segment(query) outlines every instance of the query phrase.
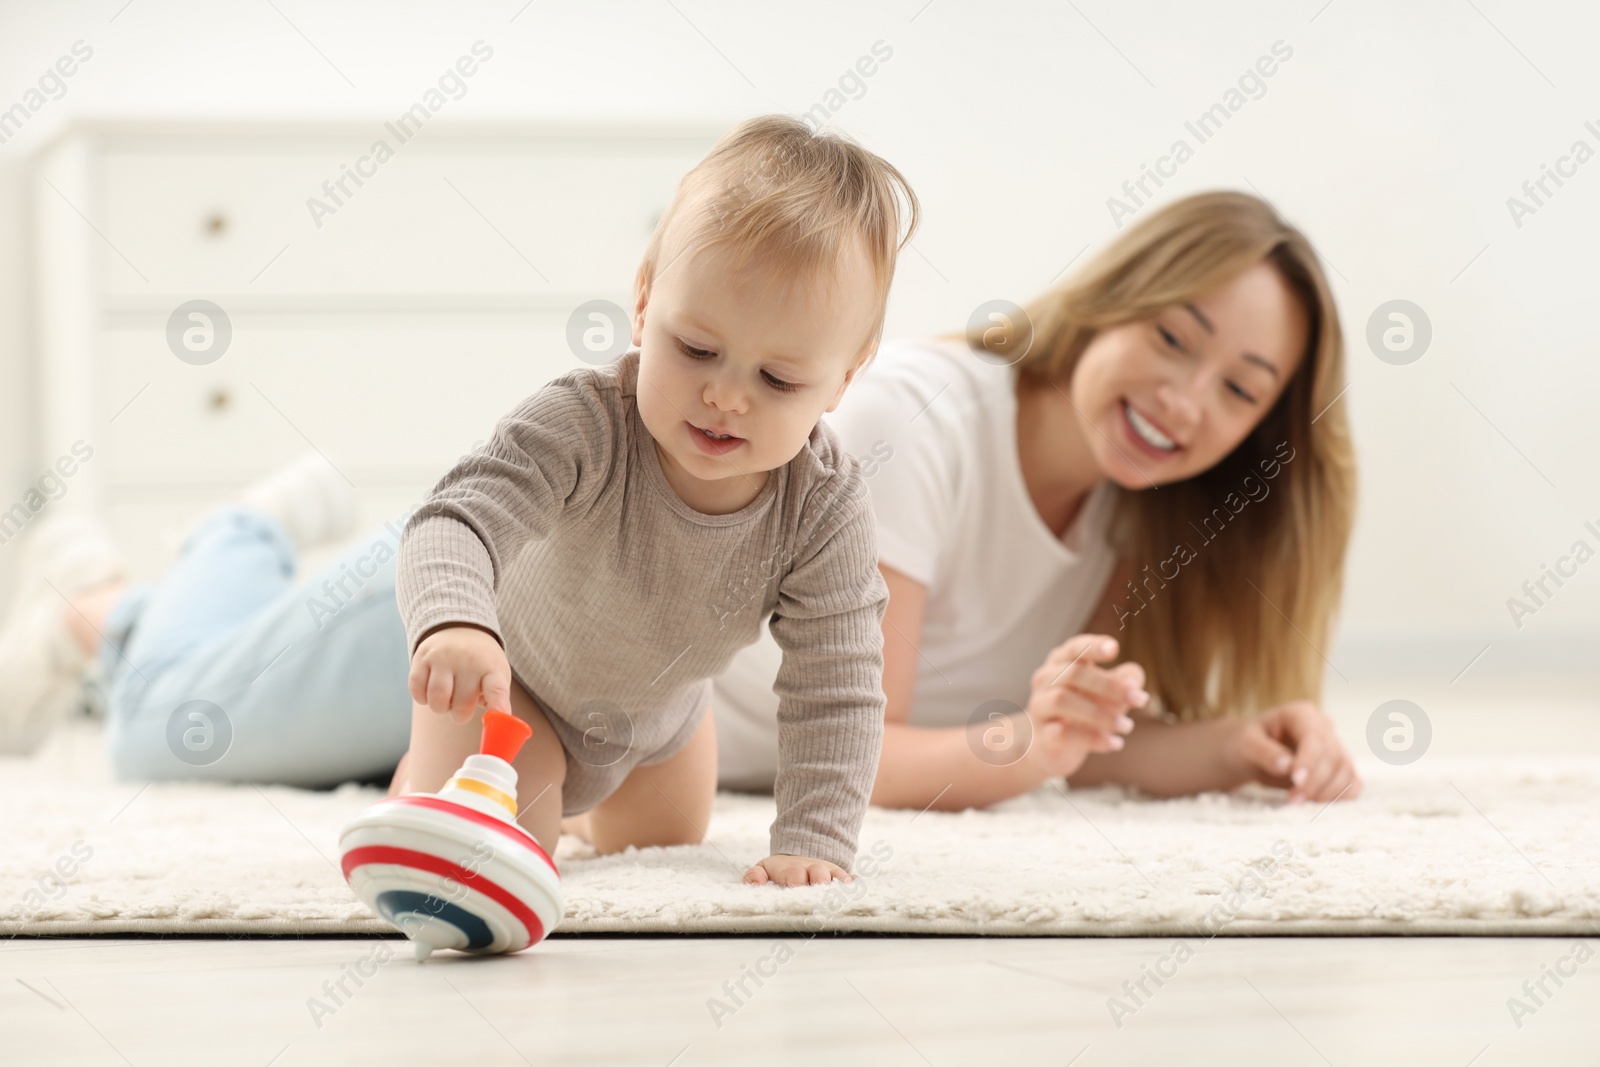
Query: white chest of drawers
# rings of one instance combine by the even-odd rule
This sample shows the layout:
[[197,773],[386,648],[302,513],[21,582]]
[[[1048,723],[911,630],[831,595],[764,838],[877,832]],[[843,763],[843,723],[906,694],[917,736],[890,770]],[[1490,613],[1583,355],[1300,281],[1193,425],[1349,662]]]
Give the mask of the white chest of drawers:
[[[604,298],[627,308],[633,275],[650,232],[681,178],[725,130],[703,126],[434,127],[400,145],[375,121],[334,126],[107,123],[77,126],[40,152],[35,183],[36,336],[41,402],[39,455],[50,463],[81,438],[95,451],[70,479],[60,506],[94,508],[110,520],[139,578],[158,574],[190,522],[244,482],[315,446],[356,486],[364,522],[376,522],[417,501],[457,457],[488,436],[496,419],[542,383],[582,363],[566,343],[568,318],[585,301]],[[176,308],[197,298],[220,306],[233,332],[225,353],[209,363],[185,362],[168,345],[168,321]],[[362,162],[380,137],[393,149],[392,159]]]

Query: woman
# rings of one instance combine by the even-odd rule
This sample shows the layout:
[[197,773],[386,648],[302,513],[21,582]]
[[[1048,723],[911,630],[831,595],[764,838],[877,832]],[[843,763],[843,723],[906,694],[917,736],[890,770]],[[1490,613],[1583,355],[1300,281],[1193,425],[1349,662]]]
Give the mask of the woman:
[[[1157,795],[1187,794],[1259,781],[1288,789],[1291,801],[1356,797],[1361,785],[1329,722],[1315,707],[1353,513],[1354,465],[1343,405],[1342,338],[1332,297],[1309,242],[1255,196],[1214,192],[1178,201],[1130,228],[1069,280],[1016,314],[939,341],[886,345],[828,421],[867,468],[878,520],[880,565],[891,592],[884,628],[887,729],[872,802],[885,806],[955,810],[994,803],[1066,774],[1073,784],[1123,783]],[[775,768],[775,647],[766,636],[718,679],[714,700],[724,785],[767,788]]]
[[[1167,796],[1266,780],[1307,799],[1353,798],[1360,785],[1329,725],[1313,706],[1351,522],[1354,467],[1342,407],[1342,343],[1332,299],[1308,242],[1255,197],[1222,192],[1183,199],[1132,227],[1066,284],[1025,309],[1032,330],[990,330],[935,346],[887,346],[829,419],[868,468],[879,519],[880,558],[892,597],[884,625],[888,729],[873,798],[880,805],[953,808],[988,804],[1069,772],[1073,783],[1122,782]],[[0,670],[32,681],[0,696],[0,748],[32,742],[73,703],[97,657],[104,671],[110,761],[123,777],[275,781],[308,786],[390,777],[408,738],[407,654],[393,596],[394,539],[402,523],[393,521],[296,586],[296,553],[346,532],[350,505],[342,480],[312,455],[203,521],[159,586],[129,588],[105,534],[77,520],[38,528],[12,618],[0,640]],[[776,727],[758,645],[719,680],[716,708],[725,785],[756,785],[775,768]],[[1120,637],[1121,664],[1104,668],[1116,654],[1093,651],[1096,633]],[[1145,688],[1170,722],[1121,714],[1143,705]]]

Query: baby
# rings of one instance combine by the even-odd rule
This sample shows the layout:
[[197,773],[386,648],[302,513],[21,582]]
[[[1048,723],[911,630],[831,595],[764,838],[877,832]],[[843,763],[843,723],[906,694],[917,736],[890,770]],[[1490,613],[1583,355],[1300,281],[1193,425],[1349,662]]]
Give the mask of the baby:
[[777,680],[781,752],[769,856],[744,872],[745,882],[795,885],[847,880],[878,762],[883,726],[881,622],[889,595],[876,565],[875,527],[863,474],[819,416],[833,409],[878,345],[904,218],[908,241],[920,214],[915,196],[895,167],[850,141],[777,115],[742,123],[686,175],[653,234],[637,274],[630,350],[610,364],[567,372],[526,399],[499,422],[489,442],[447,472],[404,527],[395,591],[412,653],[409,686],[414,702],[410,748],[390,791],[437,791],[477,744],[477,708],[511,710],[534,728],[516,763],[521,824],[552,852],[563,829],[588,837],[598,851],[700,842],[716,789],[715,732],[708,712],[711,682],[767,620],[785,658]]

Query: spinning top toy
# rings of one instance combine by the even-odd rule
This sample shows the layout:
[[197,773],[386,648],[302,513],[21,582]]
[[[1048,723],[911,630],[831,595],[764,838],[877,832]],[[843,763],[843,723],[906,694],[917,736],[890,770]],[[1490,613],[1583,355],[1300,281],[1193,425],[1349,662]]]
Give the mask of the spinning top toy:
[[450,948],[475,954],[517,952],[541,940],[560,922],[565,911],[559,873],[548,853],[516,821],[516,773],[511,763],[532,729],[512,714],[490,710],[484,713],[481,752],[470,756],[438,794],[413,793],[391,797],[372,805],[343,829],[340,838],[341,868],[351,888],[372,910],[412,939],[419,963],[436,949]]

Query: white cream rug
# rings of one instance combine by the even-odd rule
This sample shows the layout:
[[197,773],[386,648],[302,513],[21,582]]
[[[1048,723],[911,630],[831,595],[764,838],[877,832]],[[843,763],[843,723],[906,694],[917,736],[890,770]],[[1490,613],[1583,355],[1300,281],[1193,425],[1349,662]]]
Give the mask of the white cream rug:
[[[1210,934],[1600,934],[1600,759],[1522,759],[1363,765],[1368,787],[1360,800],[1328,806],[1287,806],[1266,790],[1159,802],[1110,789],[1061,792],[1049,787],[983,812],[948,813],[870,810],[863,830],[856,883],[792,889],[741,885],[739,872],[765,855],[772,799],[720,794],[707,844],[595,857],[580,840],[563,840],[558,855],[569,911],[556,933],[890,932],[920,934],[1203,936]],[[383,791],[352,785],[322,793],[279,787],[112,782],[93,726],[65,729],[31,760],[0,759],[0,935],[379,933],[389,929],[353,897],[336,867],[338,829]]]

